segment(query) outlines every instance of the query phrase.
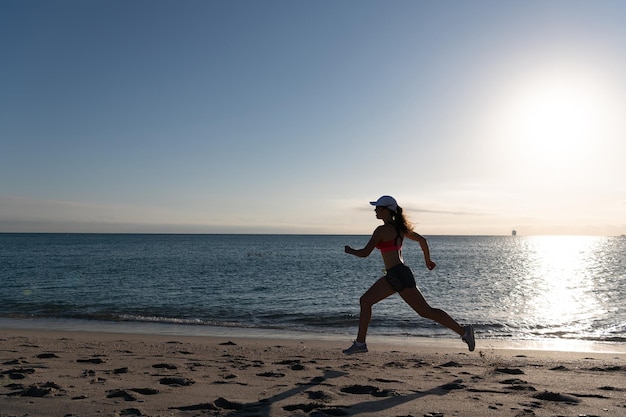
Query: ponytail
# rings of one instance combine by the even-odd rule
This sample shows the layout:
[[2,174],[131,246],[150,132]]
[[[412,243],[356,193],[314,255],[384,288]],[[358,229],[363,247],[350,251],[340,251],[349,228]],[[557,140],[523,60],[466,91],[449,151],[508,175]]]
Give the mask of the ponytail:
[[392,219],[395,227],[403,234],[413,229],[413,226],[409,220],[403,215],[403,211],[401,207],[397,206],[395,214],[392,211]]

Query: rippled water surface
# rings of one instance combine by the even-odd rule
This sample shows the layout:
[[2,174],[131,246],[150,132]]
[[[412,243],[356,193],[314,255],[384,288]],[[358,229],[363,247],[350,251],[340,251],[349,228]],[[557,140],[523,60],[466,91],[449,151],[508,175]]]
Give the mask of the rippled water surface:
[[[343,254],[343,246],[363,247],[368,236],[209,235],[0,234],[0,317],[170,323],[182,326],[213,326],[261,328],[340,334],[354,334],[358,315],[358,297],[381,275],[382,262],[377,252],[364,259]],[[419,287],[432,305],[446,310],[461,323],[474,323],[480,337],[528,339],[553,338],[626,342],[626,260],[626,238],[574,236],[514,237],[433,236],[428,238],[433,259],[438,265],[434,271],[426,270],[418,244],[407,242],[404,251],[405,262],[414,270]],[[397,295],[375,305],[370,333],[382,335],[453,336],[450,331],[417,316]]]

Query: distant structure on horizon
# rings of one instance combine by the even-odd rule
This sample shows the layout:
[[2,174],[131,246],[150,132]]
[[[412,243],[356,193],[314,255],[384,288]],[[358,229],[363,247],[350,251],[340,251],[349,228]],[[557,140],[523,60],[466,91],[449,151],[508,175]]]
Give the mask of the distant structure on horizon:
[[512,230],[511,234],[512,236],[516,236],[517,235],[517,231],[516,230]]

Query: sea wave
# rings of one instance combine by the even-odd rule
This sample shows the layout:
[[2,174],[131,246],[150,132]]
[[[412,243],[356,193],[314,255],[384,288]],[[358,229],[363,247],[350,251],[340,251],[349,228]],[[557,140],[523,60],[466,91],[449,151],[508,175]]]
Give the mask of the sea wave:
[[[260,236],[40,235],[0,235],[0,317],[39,319],[72,319],[111,323],[164,324],[196,329],[210,326],[228,329],[271,329],[354,335],[358,326],[359,296],[378,278],[381,265],[378,256],[361,259],[346,256],[342,249],[345,244],[362,245],[368,238],[361,236]],[[626,266],[623,262],[626,244],[624,239],[578,237],[532,238],[447,236],[428,238],[438,266],[433,272],[418,268],[419,250],[407,245],[404,255],[414,271],[421,290],[433,305],[446,311],[462,324],[473,323],[479,339],[569,339],[622,342],[626,337]],[[395,295],[376,305],[369,333],[373,335],[456,337],[452,331],[418,315]]]

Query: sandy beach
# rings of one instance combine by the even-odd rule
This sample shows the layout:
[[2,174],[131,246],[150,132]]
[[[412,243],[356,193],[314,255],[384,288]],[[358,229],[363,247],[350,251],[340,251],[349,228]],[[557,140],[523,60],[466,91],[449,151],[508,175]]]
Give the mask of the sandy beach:
[[363,416],[626,416],[626,354],[620,351],[571,352],[509,348],[479,341],[476,350],[472,353],[458,340],[432,340],[427,343],[386,343],[382,340],[369,340],[369,353],[351,356],[342,355],[341,349],[349,346],[350,340],[324,340],[148,335],[63,331],[0,329],[0,416]]

